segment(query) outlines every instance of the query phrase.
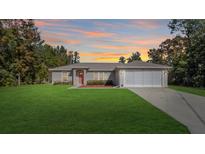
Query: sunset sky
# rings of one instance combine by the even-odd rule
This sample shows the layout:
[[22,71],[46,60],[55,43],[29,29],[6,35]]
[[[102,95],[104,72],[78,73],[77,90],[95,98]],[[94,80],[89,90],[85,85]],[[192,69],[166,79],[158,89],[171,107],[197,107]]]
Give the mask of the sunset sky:
[[167,26],[169,20],[110,20],[63,20],[57,19],[59,20],[35,20],[35,24],[39,29],[41,33],[41,37],[49,44],[54,46],[59,45],[63,45],[69,50],[77,50],[80,54],[80,62],[117,62],[120,56],[129,57],[132,52],[139,51],[143,60],[148,60],[147,51],[151,48],[158,47],[159,44],[167,38],[171,38],[170,31]]

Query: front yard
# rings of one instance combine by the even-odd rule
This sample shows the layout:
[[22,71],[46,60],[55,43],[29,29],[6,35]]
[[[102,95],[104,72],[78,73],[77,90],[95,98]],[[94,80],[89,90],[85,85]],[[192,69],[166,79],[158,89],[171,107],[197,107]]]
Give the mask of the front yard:
[[0,133],[189,133],[185,126],[184,126],[166,114],[157,109],[138,96],[126,89],[70,89],[66,86],[38,85],[31,85],[28,86],[0,88]]

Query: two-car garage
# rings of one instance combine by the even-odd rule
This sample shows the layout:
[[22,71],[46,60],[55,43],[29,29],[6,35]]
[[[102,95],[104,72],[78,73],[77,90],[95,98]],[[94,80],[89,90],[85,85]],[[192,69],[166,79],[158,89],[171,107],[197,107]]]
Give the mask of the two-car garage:
[[167,85],[167,71],[159,69],[125,69],[122,74],[123,76],[122,83],[124,87],[166,87]]

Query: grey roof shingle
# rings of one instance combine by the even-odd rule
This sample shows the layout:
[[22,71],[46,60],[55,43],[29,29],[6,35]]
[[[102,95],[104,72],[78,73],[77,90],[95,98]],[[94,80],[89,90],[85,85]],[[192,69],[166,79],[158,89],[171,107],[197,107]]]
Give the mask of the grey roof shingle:
[[172,68],[170,66],[158,64],[151,63],[140,61],[134,61],[130,63],[128,63],[122,66],[118,66],[117,68],[165,68],[163,69],[168,68]]
[[170,68],[169,66],[156,64],[150,63],[139,61],[133,61],[135,62],[125,64],[119,63],[79,63],[67,65],[54,68],[48,70],[53,71],[60,71],[71,70],[77,68],[85,68],[89,70],[90,71],[95,71],[99,70],[104,71],[112,71],[116,69],[117,68],[149,68],[158,68],[165,69]]

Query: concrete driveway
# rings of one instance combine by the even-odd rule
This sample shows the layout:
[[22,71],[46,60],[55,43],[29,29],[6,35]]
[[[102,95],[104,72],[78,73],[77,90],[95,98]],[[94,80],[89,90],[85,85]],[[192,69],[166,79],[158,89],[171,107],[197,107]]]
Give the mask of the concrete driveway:
[[182,123],[186,126],[187,126],[191,133],[200,134],[205,133],[205,97],[195,95],[182,92],[180,92],[167,88],[129,88],[129,89],[149,102],[161,110],[165,112],[174,118]]

